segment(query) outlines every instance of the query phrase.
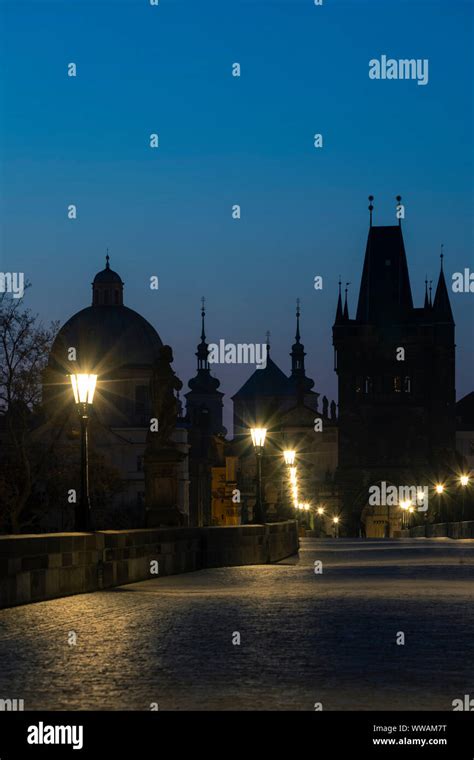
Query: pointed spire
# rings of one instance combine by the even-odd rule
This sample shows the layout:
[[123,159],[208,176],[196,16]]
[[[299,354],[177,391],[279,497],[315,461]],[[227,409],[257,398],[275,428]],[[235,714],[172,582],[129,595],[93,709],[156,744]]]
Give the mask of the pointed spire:
[[196,358],[197,356],[197,369],[209,371],[209,364],[208,359],[209,353],[208,344],[206,343],[205,326],[205,298],[202,296],[201,303],[201,341],[197,348]]
[[424,308],[425,310],[429,309],[430,305],[428,295],[428,283],[427,274],[425,277],[425,289]]
[[433,315],[436,322],[450,323],[454,324],[454,321],[444,274],[443,263],[444,256],[443,245],[441,246],[440,263],[440,272],[433,305]]
[[270,354],[270,338],[271,334],[270,331],[267,330],[266,335],[266,346],[267,356],[271,355]]
[[429,283],[429,305],[431,309],[433,307],[432,296],[432,280],[430,280]]
[[344,320],[348,320],[349,318],[348,303],[348,296],[347,298],[348,290],[348,286],[350,285],[350,281],[346,283],[345,292],[345,299],[343,315]]
[[300,341],[300,300],[301,299],[297,298],[296,303],[296,315],[297,323],[295,340],[298,344]]
[[214,393],[220,385],[220,381],[216,378],[211,376],[209,357],[209,347],[206,341],[205,326],[205,317],[206,313],[205,304],[205,298],[201,297],[201,341],[198,345],[196,354],[197,360],[197,373],[196,377],[190,380],[188,384],[192,391],[199,393]]
[[[399,195],[396,196],[397,206],[397,212],[400,205],[401,205],[402,197]],[[398,219],[398,225],[401,226],[401,216],[399,216]]]
[[339,275],[339,279],[338,288],[339,290],[338,297],[336,313],[335,323],[342,321],[343,315],[342,303],[341,288],[341,278]]
[[304,346],[301,342],[300,327],[301,303],[298,297],[296,304],[296,315],[297,321],[295,342],[292,347],[291,355],[291,372],[290,381],[293,385],[298,403],[303,403],[305,393],[309,392],[314,385],[314,381],[306,377],[305,370],[305,354]]
[[356,315],[356,320],[361,323],[372,323],[376,324],[387,323],[403,318],[413,307],[409,275],[401,227],[397,225],[391,226],[372,226],[369,230]]
[[110,261],[109,250],[107,247],[106,252],[106,269],[110,269],[110,265],[109,263]]
[[201,315],[202,321],[201,342],[205,342],[206,338],[205,331],[205,299],[203,296],[201,299]]
[[374,207],[373,205],[374,197],[373,195],[369,195],[368,199],[369,201],[369,205],[368,210],[369,208],[370,223],[370,227],[372,227],[372,216]]

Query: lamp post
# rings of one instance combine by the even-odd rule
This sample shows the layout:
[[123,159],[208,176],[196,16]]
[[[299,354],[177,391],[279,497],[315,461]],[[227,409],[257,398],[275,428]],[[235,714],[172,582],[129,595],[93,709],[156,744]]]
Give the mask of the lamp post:
[[324,523],[323,518],[325,511],[323,507],[319,506],[317,509],[317,514],[321,519],[319,527],[319,536],[317,537],[321,537],[323,533],[323,527]]
[[[289,484],[290,488],[294,488],[297,484],[297,468],[295,465],[296,450],[284,450],[283,455],[289,478]],[[292,508],[288,504],[289,509]]]
[[407,500],[408,501],[401,501],[400,503],[400,507],[402,510],[402,528],[404,528],[408,527],[407,524],[407,516],[408,510],[411,505],[411,501]]
[[461,475],[459,479],[460,484],[462,488],[462,494],[461,521],[465,520],[464,519],[465,507],[465,497],[466,487],[468,486],[469,482],[469,476],[467,475]]
[[334,516],[333,518],[334,530],[334,537],[337,538],[339,537],[339,532],[338,528],[339,524],[339,518],[338,516]]
[[439,497],[439,509],[440,521],[443,522],[446,516],[445,513],[445,506],[442,498],[445,489],[443,484],[439,483],[435,486],[435,490]]
[[70,375],[71,382],[77,409],[80,418],[81,432],[81,476],[80,497],[79,502],[76,502],[75,517],[75,531],[86,531],[90,529],[90,509],[89,486],[88,441],[88,421],[97,381],[97,375],[80,373]]
[[256,501],[254,518],[254,522],[261,523],[265,523],[265,512],[262,497],[262,472],[261,463],[263,451],[267,430],[264,428],[252,428],[251,433],[252,441],[256,455],[257,467],[257,478]]

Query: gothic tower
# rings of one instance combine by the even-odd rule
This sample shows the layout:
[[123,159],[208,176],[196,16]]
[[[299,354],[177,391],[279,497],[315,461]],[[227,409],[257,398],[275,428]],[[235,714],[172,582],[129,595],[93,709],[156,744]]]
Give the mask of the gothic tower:
[[338,377],[339,414],[338,478],[344,497],[344,505],[348,521],[356,532],[359,514],[367,503],[369,486],[383,480],[396,485],[422,485],[435,476],[455,448],[455,359],[454,324],[442,265],[433,305],[425,288],[424,307],[414,308],[401,224],[394,226],[372,226],[372,197],[370,222],[356,316],[350,319],[347,296],[343,310],[340,291],[333,330],[335,369]]

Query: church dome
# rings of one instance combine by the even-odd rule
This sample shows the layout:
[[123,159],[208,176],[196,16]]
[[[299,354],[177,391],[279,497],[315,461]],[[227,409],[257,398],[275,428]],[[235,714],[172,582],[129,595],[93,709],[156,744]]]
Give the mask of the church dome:
[[93,286],[99,284],[118,284],[123,286],[123,283],[119,274],[111,269],[110,268],[107,261],[106,268],[96,274],[93,282]]
[[76,349],[76,367],[104,376],[114,372],[121,367],[151,367],[157,359],[163,344],[157,332],[151,324],[135,311],[123,305],[123,283],[119,275],[109,268],[108,255],[106,268],[97,274],[93,282],[93,304],[72,316],[59,331],[53,343],[49,360],[49,368],[64,373],[70,372],[73,365],[71,360],[70,349]]

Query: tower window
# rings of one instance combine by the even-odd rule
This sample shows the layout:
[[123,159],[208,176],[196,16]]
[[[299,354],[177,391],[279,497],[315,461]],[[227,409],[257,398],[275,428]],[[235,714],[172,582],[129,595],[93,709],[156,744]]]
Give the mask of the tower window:
[[411,393],[411,379],[409,376],[405,376],[404,379],[404,392],[407,393]]
[[364,378],[364,394],[369,395],[372,391],[372,378],[368,376]]
[[395,393],[400,393],[402,390],[402,384],[401,377],[396,375],[393,379],[393,389]]
[[103,297],[104,295],[104,304],[108,304],[108,295],[109,295],[107,290],[104,290]]
[[116,289],[114,294],[115,296],[115,304],[118,305],[119,303],[119,291],[117,290]]

